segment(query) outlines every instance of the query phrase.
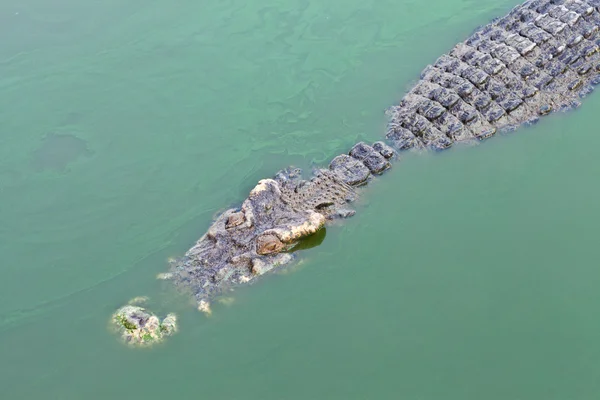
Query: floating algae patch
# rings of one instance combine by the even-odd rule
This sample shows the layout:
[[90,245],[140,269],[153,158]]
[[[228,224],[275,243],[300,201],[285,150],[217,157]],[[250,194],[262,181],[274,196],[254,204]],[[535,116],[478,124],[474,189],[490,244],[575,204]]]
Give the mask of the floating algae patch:
[[38,171],[46,170],[50,170],[58,172],[64,172],[69,164],[81,157],[88,157],[93,153],[88,149],[86,141],[71,134],[63,134],[51,133],[46,135],[40,147],[34,152],[32,162],[33,167]]
[[166,338],[177,332],[177,316],[173,313],[168,314],[163,320],[138,304],[145,302],[148,298],[135,298],[128,304],[118,309],[111,317],[110,323],[112,330],[120,336],[124,343],[134,347],[147,347],[162,342]]

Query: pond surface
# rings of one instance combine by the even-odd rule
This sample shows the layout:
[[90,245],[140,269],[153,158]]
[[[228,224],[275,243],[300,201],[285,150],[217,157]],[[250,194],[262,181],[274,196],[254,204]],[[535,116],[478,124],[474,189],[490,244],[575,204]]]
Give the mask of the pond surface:
[[[244,0],[167,1],[9,0],[0,3],[0,206],[0,381],[3,399],[280,399],[391,399],[582,400],[600,397],[600,271],[597,252],[600,217],[599,94],[592,94],[578,111],[546,118],[537,125],[472,146],[459,146],[440,154],[409,154],[370,186],[357,205],[358,215],[332,227],[301,251],[299,264],[234,292],[231,299],[215,304],[210,319],[197,312],[187,297],[154,277],[167,269],[167,258],[181,256],[206,230],[216,213],[243,200],[256,182],[291,164],[305,168],[324,164],[360,140],[375,141],[384,135],[384,109],[398,101],[422,69],[480,25],[509,11],[519,0]],[[108,332],[108,319],[113,311],[134,296],[150,296],[154,311],[179,313],[180,333],[150,350],[130,350]]]

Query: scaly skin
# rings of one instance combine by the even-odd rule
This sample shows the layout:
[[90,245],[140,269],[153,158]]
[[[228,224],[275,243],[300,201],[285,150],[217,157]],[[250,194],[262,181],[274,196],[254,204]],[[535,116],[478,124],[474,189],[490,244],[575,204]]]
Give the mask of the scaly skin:
[[310,181],[301,180],[297,170],[280,171],[275,178],[260,181],[239,209],[231,209],[220,215],[206,233],[183,258],[175,262],[169,275],[177,285],[190,289],[196,298],[200,310],[210,313],[209,298],[234,285],[249,282],[279,265],[287,263],[293,258],[288,252],[298,241],[322,228],[328,219],[353,215],[346,205],[356,197],[356,187],[364,185],[375,175],[384,172],[396,156],[396,150],[419,148],[447,149],[457,142],[489,138],[499,131],[510,131],[523,124],[535,123],[539,118],[552,112],[575,108],[600,80],[600,0],[530,0],[515,8],[506,16],[479,29],[423,71],[420,80],[397,105],[387,110],[390,120],[386,138],[393,149],[380,141],[371,146],[359,142],[350,152],[333,158],[328,170],[317,170]]

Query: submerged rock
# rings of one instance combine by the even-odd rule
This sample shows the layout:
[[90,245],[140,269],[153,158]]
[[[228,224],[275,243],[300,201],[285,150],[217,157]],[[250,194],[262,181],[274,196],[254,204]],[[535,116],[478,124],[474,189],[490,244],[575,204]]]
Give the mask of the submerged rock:
[[132,346],[146,347],[161,342],[167,337],[173,335],[177,330],[177,319],[176,315],[172,313],[167,315],[162,321],[155,315],[140,306],[128,304],[120,308],[112,315],[111,320],[112,327],[125,343]]

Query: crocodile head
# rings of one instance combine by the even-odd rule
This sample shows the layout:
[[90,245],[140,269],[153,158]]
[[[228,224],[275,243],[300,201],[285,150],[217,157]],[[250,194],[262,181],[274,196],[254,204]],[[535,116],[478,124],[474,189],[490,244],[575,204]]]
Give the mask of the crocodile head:
[[207,299],[234,285],[248,282],[280,265],[289,263],[294,255],[289,251],[304,238],[317,232],[325,225],[326,219],[344,212],[343,205],[354,198],[354,190],[331,171],[318,170],[310,181],[302,180],[298,169],[288,169],[277,174],[275,179],[265,179],[258,182],[240,208],[230,209],[218,216],[207,232],[184,256],[173,265],[172,276],[176,283],[191,289],[201,307],[206,307]]
[[327,219],[350,217],[355,211],[347,208],[347,203],[356,197],[356,187],[366,184],[374,175],[381,173],[391,166],[387,160],[395,155],[394,150],[380,141],[371,147],[361,142],[354,146],[348,154],[338,156],[330,163],[329,168],[315,170],[310,180],[303,180],[299,169],[289,168],[276,174],[274,178],[259,181],[239,208],[229,209],[218,216],[207,232],[183,257],[172,264],[172,272],[167,274],[177,285],[190,289],[195,296],[200,310],[209,313],[209,299],[233,286],[251,281],[278,266],[290,262],[293,257],[292,249],[304,238],[314,234],[323,228]]

